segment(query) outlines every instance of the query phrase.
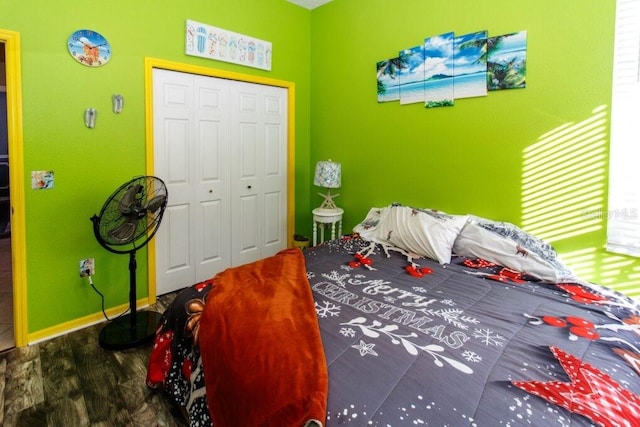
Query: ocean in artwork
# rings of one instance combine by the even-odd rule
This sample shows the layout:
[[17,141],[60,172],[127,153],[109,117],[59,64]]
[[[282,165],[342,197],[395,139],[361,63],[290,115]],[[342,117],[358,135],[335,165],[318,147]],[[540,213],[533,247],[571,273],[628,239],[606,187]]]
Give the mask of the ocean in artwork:
[[399,88],[401,104],[407,104],[414,103],[423,102],[425,98],[425,81],[416,81],[399,85]]
[[[462,98],[482,96],[486,96],[486,72],[477,73],[457,76],[453,77],[453,85],[451,78],[437,79],[426,81],[408,83],[399,86],[399,90],[402,95],[403,103],[415,103],[427,101],[454,100],[454,93],[456,98]],[[383,95],[389,97],[389,100],[397,100],[397,93],[389,88],[388,94]]]
[[454,95],[455,99],[483,96],[487,95],[486,79],[487,65],[487,36],[488,32],[484,30],[455,37],[454,42],[454,87],[455,91]]
[[399,86],[397,79],[394,81],[387,80],[385,83],[385,89],[383,93],[378,93],[378,102],[384,102],[399,101],[400,97],[400,93]]
[[459,75],[454,76],[454,89],[455,99],[472,97],[487,96],[486,78],[487,74],[485,70],[484,72],[480,72],[471,74]]

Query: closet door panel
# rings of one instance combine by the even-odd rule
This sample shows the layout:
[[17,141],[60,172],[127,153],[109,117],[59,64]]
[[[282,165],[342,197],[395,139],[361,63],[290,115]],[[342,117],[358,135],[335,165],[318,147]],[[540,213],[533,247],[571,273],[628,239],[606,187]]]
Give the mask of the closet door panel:
[[187,276],[190,281],[192,276],[189,272],[191,265],[191,247],[189,239],[190,233],[189,225],[190,209],[188,204],[174,205],[167,208],[164,215],[162,224],[166,231],[168,242],[167,250],[164,252],[166,256],[166,274],[170,274],[176,276]]
[[230,266],[231,262],[230,250],[231,232],[228,225],[231,220],[230,189],[229,172],[230,140],[228,116],[228,84],[223,80],[195,75],[195,108],[194,113],[197,130],[194,143],[197,155],[193,163],[193,167],[197,182],[195,198],[199,207],[197,217],[197,233],[192,237],[196,242],[196,281],[201,281],[212,277],[218,272]]
[[273,255],[287,246],[287,116],[287,91],[281,88],[264,86],[263,90],[262,107],[263,105],[262,119],[264,148],[262,152],[263,175],[261,181],[263,185],[262,190],[264,197],[263,211],[261,215],[265,239],[264,241],[263,256]]
[[261,184],[259,177],[259,167],[257,155],[259,135],[257,134],[258,129],[247,114],[243,114],[242,121],[235,122],[236,131],[236,137],[232,137],[234,149],[232,153],[232,160],[236,174],[232,174],[232,191],[234,203],[231,208],[234,213],[232,220],[232,234],[234,238],[232,244],[232,261],[234,265],[244,264],[261,258],[261,252],[262,240],[260,230],[259,214],[262,201],[260,196]]
[[185,74],[168,72],[164,70],[154,70],[154,144],[155,174],[164,180],[169,194],[167,208],[163,221],[155,237],[156,253],[156,286],[158,294],[163,294],[192,283],[195,278],[195,263],[193,258],[195,251],[195,242],[192,238],[192,224],[195,214],[192,204],[192,195],[194,191],[194,177],[191,166],[194,156],[192,141],[194,136],[193,97],[193,77]]

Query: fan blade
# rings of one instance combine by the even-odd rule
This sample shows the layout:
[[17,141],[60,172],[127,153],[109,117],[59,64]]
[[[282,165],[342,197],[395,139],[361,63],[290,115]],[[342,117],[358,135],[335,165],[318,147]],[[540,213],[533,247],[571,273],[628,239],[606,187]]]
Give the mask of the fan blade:
[[138,219],[134,218],[126,219],[128,220],[114,229],[109,231],[108,234],[113,240],[118,242],[121,244],[130,242],[134,236],[138,223]]
[[134,212],[134,208],[136,200],[136,194],[142,190],[143,186],[138,184],[130,187],[123,196],[119,203],[119,208],[120,212],[124,215],[129,215]]
[[156,211],[164,205],[166,201],[166,196],[164,195],[157,195],[151,199],[147,205],[147,211],[152,213]]

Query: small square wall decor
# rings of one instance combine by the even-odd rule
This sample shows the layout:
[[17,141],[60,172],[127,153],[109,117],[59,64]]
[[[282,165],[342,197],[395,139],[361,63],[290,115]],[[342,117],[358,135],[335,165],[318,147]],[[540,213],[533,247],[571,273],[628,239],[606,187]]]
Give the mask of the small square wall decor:
[[47,189],[52,189],[54,185],[54,171],[31,171],[31,185],[32,189],[40,190]]

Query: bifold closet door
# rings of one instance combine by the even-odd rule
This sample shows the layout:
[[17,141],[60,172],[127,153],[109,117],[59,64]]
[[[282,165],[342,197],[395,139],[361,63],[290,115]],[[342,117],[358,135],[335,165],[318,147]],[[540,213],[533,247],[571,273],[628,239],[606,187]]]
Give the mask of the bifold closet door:
[[231,143],[232,227],[232,265],[239,265],[272,255],[285,248],[287,243],[287,90],[277,87],[239,82],[233,82],[233,89],[230,96],[231,126]]
[[160,228],[156,236],[156,287],[158,295],[176,290],[212,276],[231,265],[230,247],[231,241],[230,223],[231,215],[230,182],[230,145],[228,111],[229,91],[226,81],[184,73],[154,69],[154,173],[164,180],[168,189],[168,206]]
[[287,159],[287,94],[286,89],[171,71],[154,69],[153,75],[154,97],[154,173],[166,182],[169,193],[168,207],[156,238],[156,288],[159,295],[176,290],[213,276],[227,267],[243,264],[273,254],[286,247]]

